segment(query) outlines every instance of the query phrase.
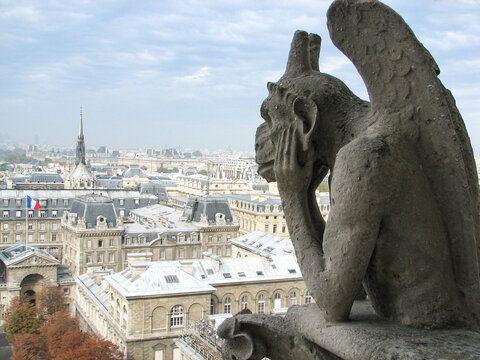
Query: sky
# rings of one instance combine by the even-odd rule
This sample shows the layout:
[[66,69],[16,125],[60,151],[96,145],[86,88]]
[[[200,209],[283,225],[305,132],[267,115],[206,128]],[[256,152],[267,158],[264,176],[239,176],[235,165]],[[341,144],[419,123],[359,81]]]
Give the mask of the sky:
[[[326,12],[331,0],[173,0],[169,1],[75,0],[0,0],[0,142],[32,144],[37,137],[40,144],[72,147],[76,144],[80,107],[83,108],[84,130],[87,148],[104,145],[114,148],[137,148],[228,149],[253,152],[255,129],[262,121],[259,108],[267,93],[266,82],[277,80],[283,74],[293,33],[298,29],[319,34],[322,38],[320,70],[342,79],[360,98],[368,99],[365,87],[353,64],[330,42],[326,22]],[[476,156],[480,154],[480,0],[386,0],[384,2],[403,16],[418,38],[432,54],[441,69],[440,80],[452,91],[467,127]]]

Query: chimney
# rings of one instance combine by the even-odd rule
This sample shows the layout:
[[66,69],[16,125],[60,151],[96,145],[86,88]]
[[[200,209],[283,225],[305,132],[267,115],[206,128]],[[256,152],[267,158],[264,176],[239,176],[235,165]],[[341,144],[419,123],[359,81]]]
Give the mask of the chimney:
[[192,275],[193,261],[191,260],[181,260],[180,263],[181,270],[191,275]]

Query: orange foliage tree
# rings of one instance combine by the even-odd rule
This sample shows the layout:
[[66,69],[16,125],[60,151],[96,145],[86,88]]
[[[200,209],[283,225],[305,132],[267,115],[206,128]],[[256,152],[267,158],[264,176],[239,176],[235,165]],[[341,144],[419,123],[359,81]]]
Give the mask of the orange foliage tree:
[[92,360],[119,360],[124,359],[123,353],[119,351],[118,347],[111,342],[101,339],[96,335],[88,333],[82,332],[79,327],[77,320],[69,316],[66,312],[60,311],[48,317],[39,330],[38,334],[24,334],[16,336],[13,346],[13,355],[11,360],[25,360],[29,359],[48,360],[69,360],[73,359]]

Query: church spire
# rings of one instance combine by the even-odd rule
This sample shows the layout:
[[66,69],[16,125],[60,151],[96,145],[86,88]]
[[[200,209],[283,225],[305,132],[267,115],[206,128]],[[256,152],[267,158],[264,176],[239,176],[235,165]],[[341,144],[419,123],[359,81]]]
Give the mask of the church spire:
[[79,131],[76,150],[76,159],[75,164],[77,165],[80,163],[86,165],[85,145],[84,141],[83,128],[83,112],[81,107],[80,109],[80,118]]

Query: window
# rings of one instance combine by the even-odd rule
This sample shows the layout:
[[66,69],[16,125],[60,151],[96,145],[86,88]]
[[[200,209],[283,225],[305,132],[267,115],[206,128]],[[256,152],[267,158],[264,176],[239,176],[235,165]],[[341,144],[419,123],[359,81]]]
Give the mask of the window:
[[248,307],[248,297],[249,296],[246,295],[242,296],[241,301],[241,309],[244,310],[242,309],[247,309]]
[[125,215],[125,211],[124,210],[120,210],[120,215],[119,213],[120,217],[124,217]]
[[92,246],[92,241],[91,240],[87,240],[87,248],[91,248]]
[[40,210],[39,212],[39,216],[42,217],[47,217],[47,211],[44,210]]
[[40,206],[45,207],[47,206],[47,200],[39,200]]
[[63,201],[63,205],[67,207],[68,207],[69,203],[68,199],[64,199]]
[[297,303],[297,298],[295,290],[294,292],[293,290],[290,294],[290,305],[296,305]]
[[3,230],[8,230],[8,225],[9,224],[5,223],[3,225]]
[[92,262],[92,256],[91,254],[87,254],[86,257],[86,262],[87,264],[91,264]]
[[110,247],[114,247],[114,239],[110,239],[109,241],[109,245]]
[[99,253],[97,257],[97,262],[99,263],[103,263],[104,261],[104,255],[103,253]]
[[215,303],[213,297],[210,302],[210,314],[212,314],[210,315],[215,314]]
[[52,230],[57,230],[58,226],[57,223],[54,222],[52,225]]
[[164,360],[164,351],[162,350],[155,350],[154,355],[154,360]]
[[222,256],[222,247],[217,247],[217,256]]
[[213,237],[212,236],[208,236],[208,242],[212,242],[213,241]]
[[33,230],[33,225],[34,224],[30,223],[28,225],[28,230]]
[[98,240],[98,248],[102,248],[103,246],[103,241],[102,240]]
[[109,253],[109,262],[114,262],[115,260],[115,254],[113,253]]
[[9,216],[9,211],[8,210],[4,210],[3,212],[3,216],[4,218],[8,218]]
[[281,295],[280,293],[276,293],[274,296],[274,308],[277,309],[281,308],[282,306]]
[[51,205],[53,206],[57,206],[57,199],[51,199]]
[[308,290],[307,291],[305,295],[305,304],[310,304],[312,302],[312,298]]
[[225,256],[230,257],[231,255],[231,247],[229,246],[228,245],[225,249]]
[[232,278],[231,273],[223,273],[224,278]]
[[40,223],[40,230],[45,230],[45,223]]
[[28,240],[29,242],[33,242],[33,235],[32,234],[28,234]]
[[15,230],[18,230],[16,231],[21,230],[21,224],[17,223],[15,226]]
[[70,289],[68,288],[63,288],[64,295],[65,294],[69,294],[70,293]]
[[177,275],[166,275],[164,276],[166,283],[179,283],[179,279]]
[[277,224],[274,224],[273,227],[273,233],[276,233],[277,231]]
[[295,274],[296,273],[296,269],[288,269],[288,272],[291,274]]
[[238,276],[241,277],[246,277],[246,276],[245,272],[238,272]]
[[56,234],[52,234],[51,237],[51,241],[54,242],[56,241]]
[[17,217],[21,217],[22,215],[22,211],[20,210],[16,210],[15,215]]
[[4,199],[3,202],[3,206],[6,207],[9,205],[9,199]]
[[218,235],[217,237],[217,241],[220,242],[222,242],[222,235]]
[[119,205],[122,206],[124,205],[124,199],[119,199]]
[[282,224],[282,233],[285,233],[286,231],[286,225],[284,224]]
[[15,240],[16,242],[20,242],[21,238],[20,239],[20,235],[16,234],[18,235],[15,235]]
[[7,243],[8,241],[8,235],[3,235],[3,243]]
[[184,258],[185,254],[185,250],[182,248],[180,248],[178,254],[179,258]]
[[52,217],[57,217],[58,213],[57,210],[52,210],[52,214],[51,212]]
[[16,206],[19,207],[22,205],[22,200],[20,199],[16,199]]
[[225,297],[224,304],[224,313],[226,313],[230,314],[231,312],[231,299],[232,298],[228,297],[226,299]]
[[265,232],[269,232],[269,225],[267,224],[265,224]]
[[192,258],[196,258],[197,256],[197,248],[194,247],[192,250]]
[[31,218],[32,218],[34,213],[33,210],[28,210],[28,217]]
[[256,271],[256,274],[259,276],[263,276],[264,275],[263,271]]
[[139,199],[135,199],[134,202],[135,205],[139,205]]
[[52,247],[50,250],[51,252],[56,254],[57,252],[58,254],[58,249],[59,251],[58,247]]
[[40,242],[44,242],[45,240],[45,234],[40,234]]
[[170,326],[173,327],[183,326],[183,320],[184,316],[183,307],[179,305],[177,305],[172,308],[170,320]]
[[258,313],[260,314],[264,314],[265,312],[265,299],[263,294],[260,294],[258,298]]

